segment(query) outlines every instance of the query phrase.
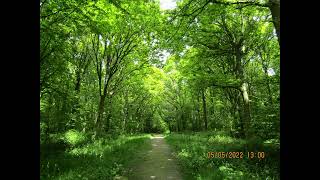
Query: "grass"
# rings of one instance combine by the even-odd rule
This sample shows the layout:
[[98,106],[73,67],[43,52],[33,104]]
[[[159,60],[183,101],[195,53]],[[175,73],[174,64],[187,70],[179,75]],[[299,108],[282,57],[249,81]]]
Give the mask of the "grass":
[[[69,132],[59,139],[65,140],[65,142],[69,142],[71,146],[63,150],[46,151],[43,147],[41,155],[41,163],[40,179],[58,179],[56,180],[86,179],[90,180],[97,179],[112,179],[116,176],[123,174],[129,163],[135,159],[135,154],[145,148],[150,148],[147,142],[150,138],[150,135],[146,134],[127,136],[120,136],[114,139],[110,138],[102,138],[91,142],[83,143],[84,137],[75,132]],[[77,139],[81,140],[81,145],[76,146]]]
[[[238,180],[247,179],[280,179],[279,175],[280,173],[280,151],[279,153],[280,148],[278,143],[270,143],[274,141],[264,141],[268,143],[254,139],[247,141],[240,139],[233,138],[225,134],[217,132],[206,132],[204,133],[182,133],[184,134],[173,133],[166,136],[166,140],[173,148],[175,152],[175,155],[181,164],[183,173],[186,175],[185,179],[213,179],[217,180],[234,179]],[[208,152],[243,152],[244,154],[243,159],[219,158],[208,158]],[[248,152],[265,152],[265,158],[255,158],[249,159],[247,153]]]

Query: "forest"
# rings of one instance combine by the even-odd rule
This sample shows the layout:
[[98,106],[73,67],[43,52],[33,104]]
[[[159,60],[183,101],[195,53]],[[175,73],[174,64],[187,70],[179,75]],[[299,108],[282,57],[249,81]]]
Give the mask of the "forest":
[[40,0],[40,179],[212,179],[280,179],[280,0]]

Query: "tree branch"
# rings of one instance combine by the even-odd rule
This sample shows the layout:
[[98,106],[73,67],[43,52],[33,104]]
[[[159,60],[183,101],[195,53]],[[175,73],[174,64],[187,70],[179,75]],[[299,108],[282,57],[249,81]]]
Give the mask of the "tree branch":
[[230,2],[225,2],[217,0],[208,0],[212,3],[215,4],[230,5],[244,5],[244,7],[249,6],[254,6],[265,7],[269,7],[269,4],[267,3],[265,4],[253,1],[246,1]]

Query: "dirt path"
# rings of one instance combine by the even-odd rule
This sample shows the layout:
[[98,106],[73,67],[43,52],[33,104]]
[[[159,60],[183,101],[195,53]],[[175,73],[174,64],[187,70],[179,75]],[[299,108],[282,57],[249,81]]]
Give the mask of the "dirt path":
[[165,141],[163,135],[154,135],[151,140],[152,149],[148,151],[144,155],[144,160],[140,163],[133,167],[130,174],[128,178],[130,180],[148,180],[152,179],[159,180],[165,180],[169,179],[180,180],[182,179],[178,165],[172,154],[172,152],[169,146]]

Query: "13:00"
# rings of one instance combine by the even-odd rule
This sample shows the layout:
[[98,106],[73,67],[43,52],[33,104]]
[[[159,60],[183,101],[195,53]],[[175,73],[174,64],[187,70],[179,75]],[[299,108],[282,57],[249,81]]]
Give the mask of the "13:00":
[[265,153],[263,152],[248,152],[248,158],[252,159],[253,158],[257,158],[261,159],[265,158]]

